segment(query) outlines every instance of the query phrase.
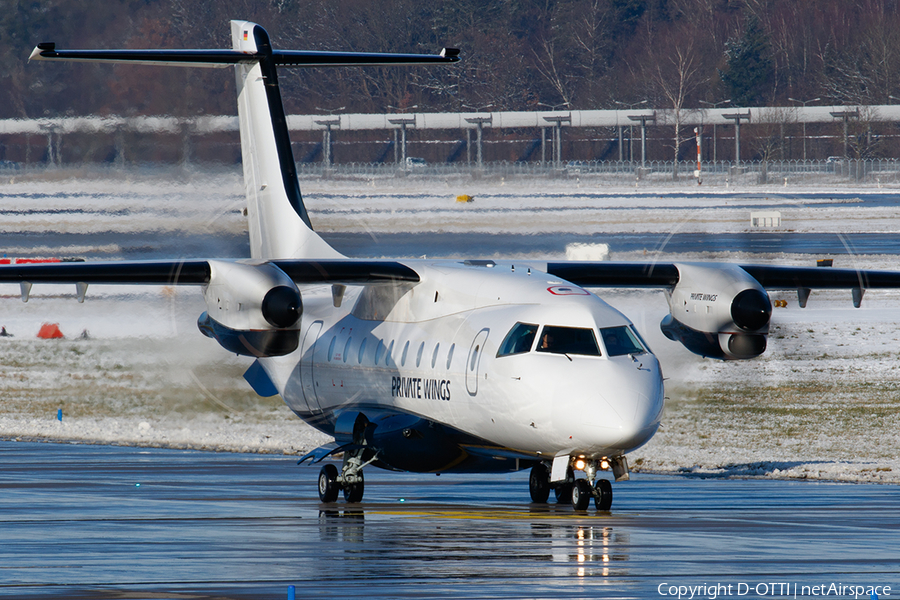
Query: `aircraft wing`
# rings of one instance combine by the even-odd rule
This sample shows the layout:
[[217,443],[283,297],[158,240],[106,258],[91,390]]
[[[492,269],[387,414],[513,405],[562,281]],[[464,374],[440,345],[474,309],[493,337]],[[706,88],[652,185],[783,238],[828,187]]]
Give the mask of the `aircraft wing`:
[[[42,264],[21,264],[0,266],[0,283],[70,283],[93,284],[205,285],[209,283],[212,271],[211,263],[228,261],[192,260],[152,260],[148,261],[121,261],[73,262]],[[229,262],[251,265],[271,264],[278,267],[297,284],[328,283],[348,285],[359,285],[402,282],[414,283],[419,281],[419,276],[413,269],[396,261],[287,259],[266,261],[254,260],[241,260]]]
[[[772,290],[805,289],[855,289],[900,288],[900,271],[882,271],[851,269],[838,269],[827,267],[801,267],[758,265],[736,265],[754,279],[765,289]],[[637,263],[583,262],[573,261],[547,263],[546,272],[585,287],[627,287],[672,288],[681,281],[682,271],[676,263]],[[685,265],[700,265],[712,269],[724,267],[727,263],[685,263]]]

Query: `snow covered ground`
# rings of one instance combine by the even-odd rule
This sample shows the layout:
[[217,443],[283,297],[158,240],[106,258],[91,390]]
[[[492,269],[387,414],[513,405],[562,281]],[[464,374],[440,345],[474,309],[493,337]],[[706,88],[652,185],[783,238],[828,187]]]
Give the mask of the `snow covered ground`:
[[[697,357],[662,336],[657,325],[667,311],[661,292],[615,291],[600,294],[633,319],[663,363],[669,399],[663,428],[648,445],[629,456],[632,467],[653,472],[686,472],[712,476],[750,476],[900,483],[900,291],[868,291],[861,309],[852,309],[849,292],[814,292],[807,309],[800,309],[792,294],[772,294],[789,305],[775,310],[767,354],[753,361],[723,363]],[[32,302],[21,303],[17,286],[0,285],[0,322],[16,337],[0,338],[0,438],[47,439],[301,454],[328,439],[299,421],[278,399],[259,399],[240,376],[252,361],[231,355],[197,332],[196,319],[204,307],[196,289],[92,287],[84,306],[74,302],[73,291],[59,286],[35,287]],[[898,232],[900,221],[892,204],[846,207],[819,189],[798,199],[777,188],[754,188],[752,197],[722,189],[687,195],[657,189],[636,196],[634,188],[596,189],[579,182],[406,182],[313,181],[302,187],[315,224],[322,231],[395,232],[505,232],[550,235],[556,232],[740,232],[749,229],[749,208],[779,205],[787,231],[827,233]],[[0,208],[6,231],[93,233],[154,231],[239,232],[243,229],[241,185],[237,175],[177,182],[152,180],[28,181],[0,184]],[[810,265],[813,256],[701,253],[655,256],[661,260],[721,260]],[[836,257],[836,267],[897,268],[895,256]],[[59,323],[66,340],[36,340],[36,333],[44,321]],[[900,190],[840,188],[834,197],[865,195],[881,198]],[[612,260],[648,260],[644,253],[619,253],[612,247]],[[474,195],[474,204],[455,203],[456,194]],[[11,257],[21,248],[2,248]]]

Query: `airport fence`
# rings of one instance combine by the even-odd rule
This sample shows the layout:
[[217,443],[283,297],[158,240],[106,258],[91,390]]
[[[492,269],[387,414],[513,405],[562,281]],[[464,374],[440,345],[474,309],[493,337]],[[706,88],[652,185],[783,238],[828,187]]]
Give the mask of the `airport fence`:
[[[560,164],[532,162],[493,162],[480,165],[461,163],[429,164],[404,167],[396,164],[337,164],[330,166],[320,163],[300,163],[297,168],[301,177],[382,179],[387,178],[501,178],[505,179],[532,178],[606,182],[613,184],[642,186],[667,185],[698,185],[696,162],[648,161],[643,164],[624,161],[571,161]],[[738,164],[723,161],[701,164],[699,179],[702,185],[725,186],[783,185],[806,185],[817,186],[837,184],[875,185],[900,184],[900,159],[835,159],[807,160],[749,161]]]
[[[296,164],[300,179],[320,178],[369,181],[384,180],[512,180],[545,179],[590,185],[690,187],[698,185],[695,163],[664,161],[631,162],[627,161],[569,161],[561,164],[533,162],[487,162],[482,165],[462,163],[441,163],[417,164],[404,167],[394,163],[341,163],[328,166],[321,162]],[[867,159],[863,160],[832,158],[825,160],[746,161],[739,164],[723,161],[701,164],[699,182],[704,186],[719,186],[735,188],[750,188],[761,185],[802,186],[871,186],[900,185],[900,159]],[[31,177],[57,178],[82,174],[111,177],[140,174],[148,177],[219,173],[232,173],[240,177],[240,166],[198,163],[132,164],[97,163],[52,165],[42,164],[23,165],[0,160],[0,183]]]

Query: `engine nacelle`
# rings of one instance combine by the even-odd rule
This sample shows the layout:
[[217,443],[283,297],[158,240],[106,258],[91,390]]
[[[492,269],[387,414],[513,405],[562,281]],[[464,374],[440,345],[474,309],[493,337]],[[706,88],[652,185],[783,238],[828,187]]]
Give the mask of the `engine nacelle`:
[[211,272],[210,281],[203,291],[208,310],[199,317],[198,326],[203,334],[214,339],[227,350],[243,355],[258,357],[286,355],[296,350],[299,344],[302,303],[300,292],[295,284],[282,270],[269,263],[255,264],[215,261],[209,261]]
[[746,359],[761,355],[766,348],[772,305],[764,288],[752,277],[737,265],[721,264],[715,265],[687,263],[675,265],[679,272],[679,282],[667,295],[670,311],[660,324],[662,332],[671,340],[680,342],[689,350],[702,356],[724,359]]

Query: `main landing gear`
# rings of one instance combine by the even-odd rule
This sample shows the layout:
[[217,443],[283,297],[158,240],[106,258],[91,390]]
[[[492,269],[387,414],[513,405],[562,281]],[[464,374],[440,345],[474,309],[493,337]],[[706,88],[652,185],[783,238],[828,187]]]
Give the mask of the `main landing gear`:
[[562,458],[562,464],[557,468],[565,467],[565,476],[551,482],[551,470],[546,463],[539,463],[532,468],[529,480],[529,488],[532,501],[536,503],[544,503],[548,501],[551,488],[555,493],[556,499],[559,504],[570,500],[574,510],[583,511],[587,509],[593,497],[596,510],[605,512],[610,510],[613,498],[612,487],[609,480],[597,477],[598,470],[612,469],[617,481],[628,479],[627,463],[623,455],[612,459],[603,458],[599,460],[571,457],[557,457],[557,462]]
[[362,500],[364,492],[364,485],[363,468],[377,459],[374,455],[364,462],[366,449],[361,448],[356,450],[345,452],[343,464],[340,474],[334,464],[329,463],[323,466],[320,471],[318,481],[319,499],[324,503],[332,503],[337,500],[339,491],[343,491],[345,501],[349,503],[357,503]]

